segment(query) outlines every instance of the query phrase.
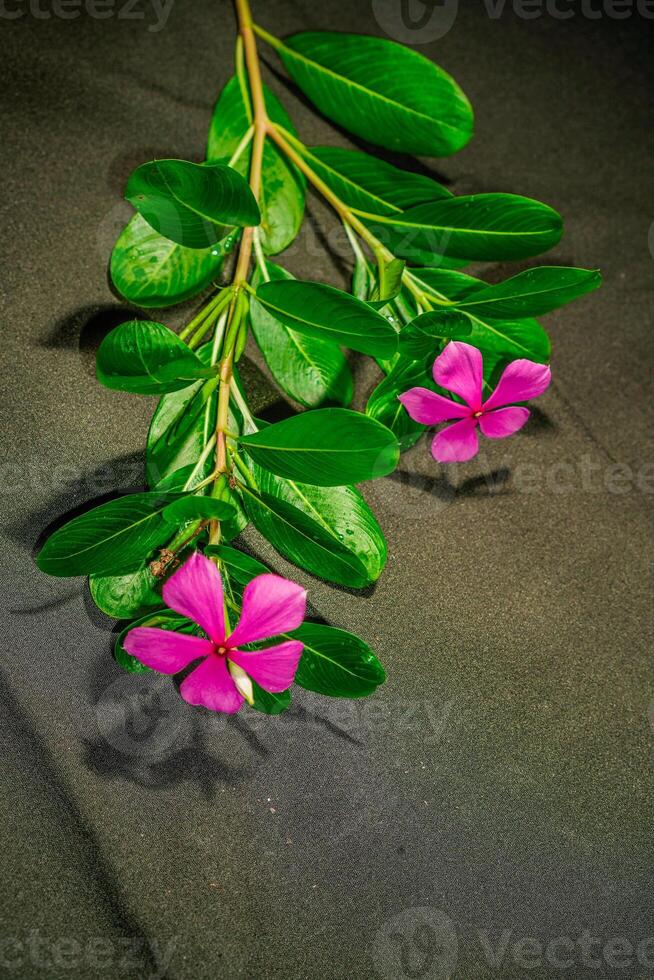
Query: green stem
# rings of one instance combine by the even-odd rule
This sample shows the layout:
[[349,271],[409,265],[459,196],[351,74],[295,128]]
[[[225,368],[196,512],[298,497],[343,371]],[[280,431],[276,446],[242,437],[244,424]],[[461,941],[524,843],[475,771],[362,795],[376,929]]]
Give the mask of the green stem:
[[227,291],[227,299],[229,299],[229,290],[223,290],[218,292],[199,312],[178,334],[179,338],[183,340],[187,337],[211,315],[217,307],[221,308],[224,304],[224,296]]
[[254,127],[252,124],[246,132],[236,148],[227,165],[232,168],[252,140],[254,133]]
[[238,453],[233,453],[231,458],[234,464],[246,481],[250,487],[256,491],[259,489],[258,485],[253,475]]
[[234,381],[231,388],[231,396],[235,404],[241,413],[245,421],[249,423],[253,430],[257,430],[256,422],[251,413],[239,385]]

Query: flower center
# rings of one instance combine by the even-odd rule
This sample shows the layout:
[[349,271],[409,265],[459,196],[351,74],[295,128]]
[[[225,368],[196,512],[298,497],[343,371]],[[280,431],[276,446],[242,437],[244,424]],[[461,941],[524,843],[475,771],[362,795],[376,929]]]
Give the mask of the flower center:
[[474,413],[472,417],[476,419],[480,418],[483,414],[483,412],[482,411],[478,411]]
[[224,646],[220,645],[214,645],[214,649],[213,651],[217,656],[222,657],[226,656],[228,652],[228,648]]

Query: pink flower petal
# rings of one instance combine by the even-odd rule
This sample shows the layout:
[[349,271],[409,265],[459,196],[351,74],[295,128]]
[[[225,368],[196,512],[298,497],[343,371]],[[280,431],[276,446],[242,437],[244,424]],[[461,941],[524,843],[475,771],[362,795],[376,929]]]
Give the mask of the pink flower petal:
[[476,348],[464,342],[452,341],[445,347],[443,351],[436,359],[433,366],[433,375],[437,384],[453,392],[463,398],[473,411],[478,411],[481,406],[483,375],[483,362],[481,352]]
[[547,365],[539,364],[526,359],[519,359],[510,363],[503,372],[495,389],[483,406],[483,410],[488,410],[538,397],[547,389],[551,380],[551,371]]
[[433,425],[443,422],[466,417],[470,414],[470,409],[423,387],[415,387],[398,396],[411,418],[420,423],[428,425]]
[[219,711],[231,714],[237,712],[242,706],[244,699],[237,689],[228,671],[226,658],[212,655],[189,674],[182,683],[180,687],[180,693],[184,700],[191,705],[201,705],[215,711]]
[[432,443],[432,454],[437,461],[442,463],[455,462],[464,462],[475,456],[478,450],[477,419],[467,418],[440,431],[435,437]]
[[306,610],[306,592],[300,585],[273,574],[263,574],[252,580],[245,588],[243,595],[242,612],[238,625],[227,640],[227,646],[232,647],[257,642],[297,628],[303,621]]
[[225,632],[222,583],[220,574],[215,564],[195,551],[179,570],[164,584],[162,593],[165,603],[172,609],[198,623],[214,643],[219,644],[224,642]]
[[183,669],[194,660],[209,655],[213,648],[209,640],[152,627],[136,627],[126,634],[123,646],[126,651],[148,667],[163,674],[174,674]]
[[300,641],[288,641],[260,651],[250,652],[235,650],[230,652],[229,659],[244,669],[250,677],[266,690],[271,693],[278,693],[287,689],[293,682],[302,653],[303,645]]
[[508,437],[523,427],[531,414],[527,408],[515,406],[511,406],[486,412],[480,417],[479,422],[482,433],[488,438],[497,439]]

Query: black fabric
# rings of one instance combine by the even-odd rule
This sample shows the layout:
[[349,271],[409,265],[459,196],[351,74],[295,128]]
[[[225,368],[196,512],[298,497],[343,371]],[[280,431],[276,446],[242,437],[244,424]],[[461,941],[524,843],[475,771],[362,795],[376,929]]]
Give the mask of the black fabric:
[[[555,206],[566,219],[566,236],[545,262],[602,267],[603,290],[545,319],[554,341],[553,383],[523,433],[505,442],[484,442],[478,459],[461,466],[437,467],[425,441],[403,457],[398,474],[365,488],[388,536],[390,561],[378,585],[360,596],[296,574],[309,587],[314,616],[358,632],[378,651],[389,680],[370,701],[334,703],[298,690],[289,715],[270,720],[248,712],[227,721],[187,709],[164,682],[125,678],[111,659],[112,623],[92,608],[82,580],[49,580],[33,565],[34,546],[47,527],[90,499],[143,485],[142,451],[153,400],[108,392],[93,380],[93,350],[125,309],[107,285],[107,261],[112,242],[131,210],[120,195],[130,169],[154,155],[201,159],[213,100],[232,69],[233,15],[227,2],[176,3],[163,29],[143,2],[144,19],[2,17],[3,351],[4,366],[2,492],[4,543],[0,817],[0,976],[30,977],[167,975],[180,980],[216,977],[397,977],[648,976],[654,964],[651,894],[652,818],[651,510],[652,498],[652,233],[651,22],[636,12],[622,21],[576,6],[573,18],[489,16],[489,4],[461,5],[448,33],[418,48],[455,75],[476,108],[476,137],[460,155],[431,166],[456,192],[505,191],[534,196]],[[262,25],[280,35],[302,29],[335,28],[385,35],[382,4],[270,2],[256,5]],[[345,284],[350,261],[338,224],[312,197],[308,223],[284,260],[295,274]],[[268,48],[265,74],[307,142],[352,145],[286,84]],[[257,410],[280,408],[251,346],[242,367]],[[377,381],[373,365],[356,358],[359,406]],[[250,531],[248,547],[282,573],[292,570]],[[515,267],[492,265],[487,275],[500,280]],[[177,325],[188,309],[161,318]]]

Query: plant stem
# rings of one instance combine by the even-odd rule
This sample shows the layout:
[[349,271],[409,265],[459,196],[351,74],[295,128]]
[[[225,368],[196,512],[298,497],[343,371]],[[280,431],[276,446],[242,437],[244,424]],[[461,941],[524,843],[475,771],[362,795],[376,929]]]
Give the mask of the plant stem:
[[220,290],[200,311],[179,333],[178,337],[183,340],[191,334],[215,309],[224,299],[224,291]]
[[[235,292],[230,307],[227,330],[221,362],[216,429],[216,471],[219,476],[227,471],[227,434],[229,406],[234,357],[234,348],[238,335],[238,327],[244,312],[240,299],[242,286],[248,277],[253,244],[253,226],[247,226],[243,230],[234,276],[233,285]],[[253,108],[253,130],[249,182],[255,201],[260,198],[263,155],[265,140],[269,125],[265,104],[261,74],[248,0],[235,0],[235,6],[243,48]],[[210,542],[218,545],[220,538],[220,523],[212,520],[210,534]]]
[[271,137],[288,157],[332,206],[343,220],[367,243],[378,259],[390,261],[394,256],[368,229],[353,212],[323,180],[316,174],[293,144],[304,148],[303,144],[287,131],[271,122],[268,127],[268,133]]

